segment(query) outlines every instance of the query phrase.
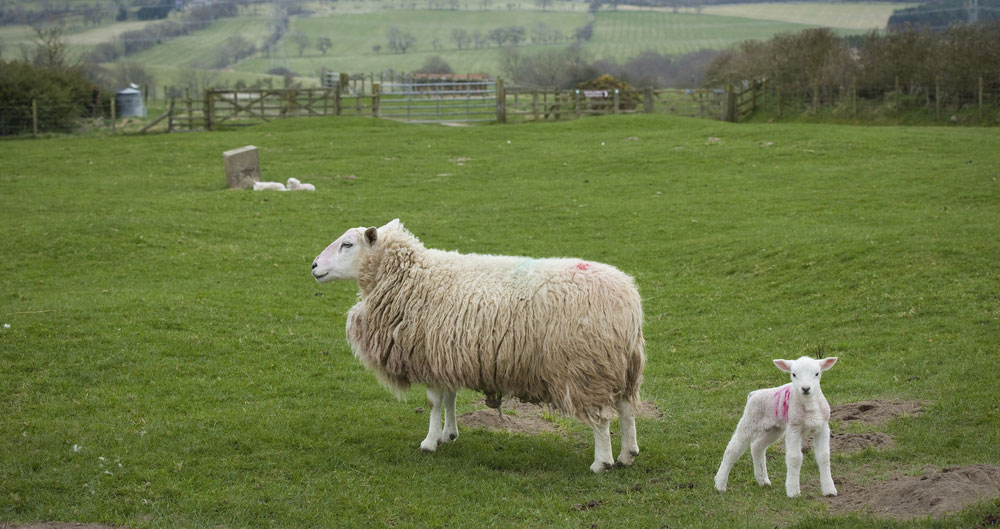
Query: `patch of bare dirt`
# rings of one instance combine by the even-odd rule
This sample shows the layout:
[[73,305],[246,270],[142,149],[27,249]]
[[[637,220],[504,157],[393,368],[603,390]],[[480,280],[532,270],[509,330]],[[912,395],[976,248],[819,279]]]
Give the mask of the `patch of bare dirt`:
[[[484,428],[493,431],[504,431],[523,434],[536,435],[543,433],[556,433],[561,435],[565,433],[556,423],[543,416],[549,408],[543,406],[522,402],[516,399],[503,400],[501,408],[503,412],[502,416],[497,410],[489,408],[481,409],[463,414],[458,417],[459,427]],[[652,419],[657,420],[662,418],[662,414],[654,403],[646,401],[641,403],[636,410],[636,416],[642,419]],[[485,399],[481,399],[475,404],[486,407]]]
[[838,482],[839,496],[827,499],[831,513],[838,514],[849,512],[862,511],[880,517],[904,520],[928,517],[940,517],[960,510],[976,503],[1000,497],[1000,467],[985,465],[946,468],[918,476],[894,477],[887,481],[862,485]]
[[896,417],[906,416],[915,417],[920,415],[929,403],[925,401],[903,401],[871,400],[831,406],[831,421],[857,422],[882,426]]
[[872,432],[868,433],[835,433],[831,435],[831,452],[841,454],[850,454],[860,452],[869,447],[882,448],[891,448],[895,446],[893,438],[886,434],[879,432]]

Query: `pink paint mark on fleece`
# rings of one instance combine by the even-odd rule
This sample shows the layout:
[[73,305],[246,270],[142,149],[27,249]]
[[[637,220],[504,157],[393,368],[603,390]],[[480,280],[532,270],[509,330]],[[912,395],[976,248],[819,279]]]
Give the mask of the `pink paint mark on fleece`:
[[785,421],[789,420],[788,419],[789,402],[791,393],[791,384],[786,384],[778,389],[778,390],[775,394],[775,415]]
[[577,270],[584,271],[589,270],[590,264],[585,262],[581,262],[576,265]]

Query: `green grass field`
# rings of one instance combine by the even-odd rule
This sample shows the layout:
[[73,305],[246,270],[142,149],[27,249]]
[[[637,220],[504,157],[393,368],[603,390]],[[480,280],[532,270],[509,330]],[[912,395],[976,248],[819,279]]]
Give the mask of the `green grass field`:
[[[755,486],[748,458],[737,464],[724,497],[712,490],[712,477],[748,391],[786,381],[769,360],[822,352],[841,357],[822,385],[832,405],[876,398],[929,400],[925,414],[892,422],[880,429],[895,438],[895,447],[833,457],[837,484],[874,482],[945,466],[1000,462],[997,367],[1000,332],[998,133],[995,129],[742,124],[634,114],[557,123],[462,128],[408,125],[360,118],[286,120],[229,132],[1,141],[0,157],[0,366],[0,522],[52,520],[149,527],[569,527],[971,527],[1000,509],[998,501],[939,521],[887,522],[852,516],[828,518],[811,457],[803,467],[803,498],[789,501],[783,494],[784,463],[780,450],[771,450],[772,489]],[[344,313],[356,301],[354,284],[318,285],[309,274],[311,259],[348,227],[382,224],[397,216],[428,246],[470,252],[577,257],[610,263],[635,276],[644,301],[648,364],[642,393],[664,416],[638,421],[641,453],[634,467],[592,476],[592,435],[575,421],[564,422],[562,435],[525,436],[462,428],[460,440],[428,456],[417,449],[427,427],[423,388],[413,387],[406,402],[395,401],[352,356],[344,337]],[[221,152],[247,144],[259,146],[264,180],[295,178],[316,184],[316,193],[263,193],[225,190]],[[471,411],[479,395],[463,390],[458,413]],[[868,430],[835,423],[834,432]]]

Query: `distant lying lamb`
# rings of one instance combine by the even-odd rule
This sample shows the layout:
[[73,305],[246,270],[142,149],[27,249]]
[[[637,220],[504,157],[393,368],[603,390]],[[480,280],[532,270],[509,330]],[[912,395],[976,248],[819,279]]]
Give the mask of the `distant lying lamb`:
[[310,183],[301,183],[298,179],[294,178],[289,178],[287,182],[287,190],[291,191],[300,190],[311,191],[315,191],[315,186]]
[[777,359],[773,361],[778,368],[791,374],[792,383],[779,387],[754,391],[749,394],[744,412],[726,449],[722,463],[715,477],[715,489],[725,492],[730,471],[734,463],[750,447],[756,481],[763,486],[770,486],[766,465],[766,449],[781,437],[787,427],[786,450],[786,492],[788,497],[797,497],[800,493],[800,470],[802,462],[802,439],[807,436],[813,436],[815,457],[819,467],[821,490],[825,496],[835,496],[837,492],[830,471],[830,431],[829,426],[830,408],[820,388],[821,373],[831,368],[837,362],[837,356],[818,360],[804,356],[794,361]]
[[[600,473],[614,464],[608,423],[618,411],[622,432],[620,464],[629,466],[638,452],[633,409],[638,403],[644,363],[641,301],[632,278],[609,265],[576,259],[551,259],[469,254],[427,249],[395,219],[381,228],[351,228],[324,250],[311,265],[316,281],[357,280],[361,300],[348,311],[346,333],[355,355],[388,388],[400,396],[414,382],[426,384],[431,408],[429,430],[420,447],[429,452],[458,437],[454,406],[458,388],[476,389],[495,399],[502,395],[514,396],[523,401],[547,404],[592,426],[595,440],[595,458],[590,470]],[[442,431],[442,404],[445,414]]]

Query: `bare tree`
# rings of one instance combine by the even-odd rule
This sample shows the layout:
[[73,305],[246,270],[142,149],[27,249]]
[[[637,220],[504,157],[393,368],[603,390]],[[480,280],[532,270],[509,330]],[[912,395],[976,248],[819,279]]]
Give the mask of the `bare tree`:
[[416,38],[409,32],[404,32],[396,27],[392,27],[388,33],[388,45],[391,50],[400,53],[405,53],[410,48],[415,46],[416,42]]
[[326,37],[319,37],[316,42],[316,48],[325,56],[327,52],[333,45],[332,40]]
[[303,31],[300,30],[296,31],[289,37],[291,41],[298,49],[298,53],[300,57],[303,55],[304,51],[311,43],[311,41],[307,35]]
[[457,28],[452,30],[451,34],[452,40],[454,40],[459,50],[462,50],[464,46],[469,42],[471,38],[469,32],[462,28]]
[[65,38],[65,24],[61,21],[54,24],[46,24],[38,23],[30,25],[36,36],[34,54],[32,61],[35,65],[60,69],[68,67],[68,43]]

